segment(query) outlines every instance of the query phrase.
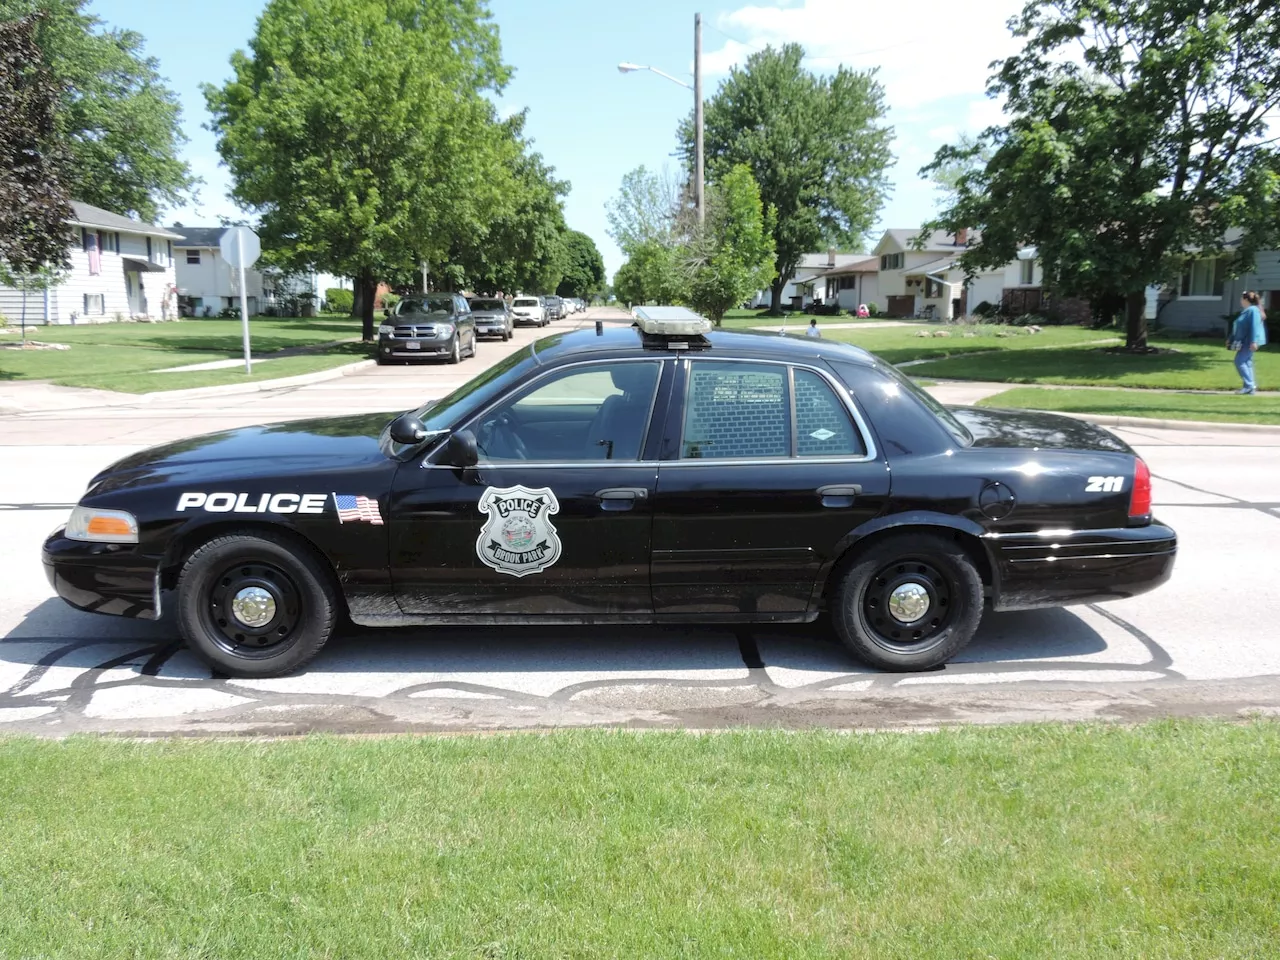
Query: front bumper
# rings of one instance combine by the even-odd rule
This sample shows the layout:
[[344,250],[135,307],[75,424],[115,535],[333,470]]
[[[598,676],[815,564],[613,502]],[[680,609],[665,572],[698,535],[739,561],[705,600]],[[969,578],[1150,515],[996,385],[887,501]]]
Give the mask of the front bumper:
[[65,538],[61,527],[47,538],[42,548],[42,558],[47,579],[59,597],[75,608],[90,612],[152,620],[160,616],[160,600],[159,559],[139,554],[137,545],[90,543]]
[[508,331],[508,327],[506,321],[498,318],[477,318],[475,322],[475,330],[477,336],[491,336],[500,337],[505,336]]
[[447,338],[439,339],[380,337],[377,346],[379,356],[385,359],[436,359],[451,356],[454,343],[457,336],[456,332]]
[[994,567],[993,610],[1012,610],[1126,599],[1149,591],[1169,580],[1177,553],[1177,533],[1163,524],[1153,523],[1143,527],[1030,533],[993,534],[985,538]]

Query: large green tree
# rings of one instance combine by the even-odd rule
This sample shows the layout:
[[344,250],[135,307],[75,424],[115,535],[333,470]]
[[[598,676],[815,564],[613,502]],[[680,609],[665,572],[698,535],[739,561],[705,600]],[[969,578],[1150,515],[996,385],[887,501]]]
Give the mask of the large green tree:
[[1247,270],[1258,250],[1280,241],[1280,158],[1268,123],[1280,108],[1280,18],[1275,4],[1248,0],[1061,0],[1029,3],[1010,26],[1026,42],[1021,52],[999,63],[989,91],[1006,98],[1009,124],[986,131],[974,145],[940,150],[926,174],[990,149],[990,160],[959,176],[954,201],[929,228],[982,228],[981,243],[963,254],[963,263],[973,271],[1009,263],[1020,248],[1034,245],[1049,287],[1066,294],[1127,300],[1127,348],[1146,351],[1145,288],[1177,277],[1188,255],[1229,257],[1232,271]]
[[[793,43],[779,49],[771,47],[752,55],[743,67],[736,67],[705,106],[705,155],[709,180],[718,180],[737,164],[746,164],[758,184],[765,208],[774,208],[775,278],[772,285],[774,311],[780,311],[783,287],[792,279],[803,254],[831,246],[860,247],[875,221],[889,186],[885,171],[891,161],[892,129],[882,124],[885,113],[884,91],[872,73],[840,68],[832,75],[816,75],[803,67],[804,50]],[[687,120],[680,129],[687,160],[693,157],[693,124]]]
[[726,312],[772,282],[774,275],[773,211],[764,209],[757,184],[746,165],[737,165],[711,186],[707,194],[706,222],[697,228],[687,247],[688,303],[718,326]]
[[40,15],[0,22],[0,117],[4,118],[0,125],[0,282],[13,283],[46,269],[62,266],[67,258],[68,232],[66,222],[71,214],[65,182],[67,163],[57,130],[57,106],[62,92],[35,39]]
[[668,304],[684,303],[688,299],[687,274],[683,260],[683,247],[656,240],[649,240],[633,247],[629,257],[615,274],[613,282],[614,291],[619,300],[633,305],[649,303]]
[[484,92],[501,90],[510,73],[501,61],[498,33],[483,0],[271,0],[260,18],[249,51],[232,56],[233,77],[223,88],[205,88],[221,155],[232,173],[234,199],[259,215],[264,245],[286,253],[291,262],[356,278],[365,339],[373,338],[373,303],[377,282],[422,262],[445,263],[456,241],[470,231],[484,231],[510,183],[510,138],[504,135]]
[[156,59],[145,56],[143,36],[132,30],[105,27],[98,18],[84,11],[88,0],[0,0],[0,21],[41,11],[35,38],[61,89],[58,113],[58,133],[70,157],[67,185],[72,197],[113,211],[155,221],[162,207],[178,205],[190,197],[196,181],[179,152],[186,139],[180,126],[181,114],[178,99],[160,77]]
[[591,237],[579,231],[569,229],[564,235],[564,275],[556,289],[557,295],[587,299],[599,291],[605,281],[605,268],[599,251]]
[[605,203],[609,235],[623,252],[629,255],[642,245],[655,241],[664,243],[671,240],[679,211],[678,188],[669,174],[651,171],[642,165],[624,175],[618,194]]

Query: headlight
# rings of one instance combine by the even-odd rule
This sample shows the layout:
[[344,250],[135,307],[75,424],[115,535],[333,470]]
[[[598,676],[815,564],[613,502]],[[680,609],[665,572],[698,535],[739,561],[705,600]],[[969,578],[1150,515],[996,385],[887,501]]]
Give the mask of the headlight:
[[75,506],[66,525],[64,536],[69,539],[92,542],[125,543],[137,544],[138,540],[138,527],[136,518],[129,512],[82,506]]
[[455,326],[452,324],[441,324],[436,328],[438,336],[451,336],[455,331]]
[[388,325],[380,325],[378,328],[378,336],[390,336],[394,334],[394,326]]

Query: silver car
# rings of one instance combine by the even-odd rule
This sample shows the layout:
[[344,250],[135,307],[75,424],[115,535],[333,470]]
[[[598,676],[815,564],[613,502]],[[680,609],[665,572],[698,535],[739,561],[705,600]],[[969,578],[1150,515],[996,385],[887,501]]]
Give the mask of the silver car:
[[505,300],[498,298],[472,298],[468,301],[475,320],[477,337],[495,337],[505,342],[511,338],[514,327],[512,313]]

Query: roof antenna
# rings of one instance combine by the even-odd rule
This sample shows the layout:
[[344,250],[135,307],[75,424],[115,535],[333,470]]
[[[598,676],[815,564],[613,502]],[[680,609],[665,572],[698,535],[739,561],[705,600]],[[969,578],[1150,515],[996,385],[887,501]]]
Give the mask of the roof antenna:
[[596,317],[595,324],[595,331],[597,336],[603,336],[603,326],[602,319]]

